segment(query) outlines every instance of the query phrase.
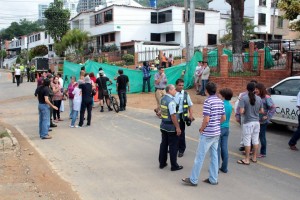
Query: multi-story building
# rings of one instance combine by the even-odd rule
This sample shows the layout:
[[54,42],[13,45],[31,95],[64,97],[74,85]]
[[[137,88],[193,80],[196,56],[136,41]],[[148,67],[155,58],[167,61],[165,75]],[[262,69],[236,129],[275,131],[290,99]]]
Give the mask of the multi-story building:
[[[272,39],[272,35],[274,32],[275,39],[281,39],[288,34],[289,28],[288,30],[289,21],[283,18],[283,12],[276,8],[275,2],[278,0],[245,0],[244,11],[244,16],[253,19],[254,25],[256,26],[254,30],[255,33],[259,39],[268,39],[268,40]],[[216,10],[218,10],[223,14],[230,14],[231,8],[229,4],[224,0],[209,0],[209,8]]]
[[41,20],[45,20],[46,19],[44,14],[45,10],[47,10],[49,6],[46,4],[39,4],[38,7],[38,15],[39,15],[38,19]]
[[77,9],[76,9],[79,2],[79,0],[64,0],[63,3],[63,7],[64,9],[68,9],[70,12],[70,18],[72,18],[78,14],[77,11]]
[[[89,32],[93,42],[94,40],[93,46],[99,49],[104,46],[108,45],[115,44],[123,49],[128,49],[130,45],[136,51],[140,51],[135,45],[135,41],[143,41],[148,44],[184,47],[185,43],[184,7],[180,7],[175,5],[159,9],[147,7],[143,7],[137,3],[129,0],[130,4],[124,5],[116,4],[107,2],[107,3],[97,8],[97,11],[93,11],[83,12],[79,14],[71,20],[71,29],[77,28]],[[226,25],[226,19],[222,18],[219,11],[200,9],[195,9],[195,24],[194,29],[195,33],[194,42],[194,46],[199,46],[216,45],[220,36],[225,33],[219,30],[224,30]]]
[[101,0],[79,0],[79,2],[77,6],[77,12],[79,13],[84,11],[93,10],[98,6],[101,4]]

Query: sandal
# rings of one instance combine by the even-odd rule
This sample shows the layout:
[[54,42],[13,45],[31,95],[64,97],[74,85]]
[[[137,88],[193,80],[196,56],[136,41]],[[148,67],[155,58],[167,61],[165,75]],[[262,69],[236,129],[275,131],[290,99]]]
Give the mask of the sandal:
[[257,163],[257,160],[253,160],[252,158],[250,159],[253,163]]
[[238,160],[237,163],[239,164],[246,165],[250,165],[250,161],[249,163],[247,163],[242,160]]

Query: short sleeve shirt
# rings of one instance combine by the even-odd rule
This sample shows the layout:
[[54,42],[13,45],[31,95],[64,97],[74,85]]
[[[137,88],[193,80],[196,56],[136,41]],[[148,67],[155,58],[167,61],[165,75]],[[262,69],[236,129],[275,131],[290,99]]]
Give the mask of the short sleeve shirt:
[[262,101],[260,97],[255,95],[256,100],[254,105],[252,105],[250,104],[250,100],[248,95],[244,95],[239,102],[239,106],[238,107],[242,108],[245,110],[244,115],[244,124],[251,122],[259,122],[259,111],[262,107]]
[[210,95],[205,101],[203,107],[203,116],[209,116],[209,122],[202,134],[205,136],[211,137],[218,136],[221,134],[220,126],[221,118],[225,113],[224,104],[222,100],[220,99],[215,95]]
[[117,77],[118,88],[118,91],[126,91],[126,87],[128,82],[129,82],[128,76],[127,75],[123,75],[123,74]]
[[[167,81],[166,75],[164,73],[164,76],[161,80],[159,84],[156,84],[155,82],[155,87],[160,89],[164,89],[166,87]],[[155,81],[159,79],[161,76],[161,75],[159,72],[155,74]]]
[[107,90],[107,86],[106,82],[110,80],[108,79],[110,78],[106,77],[103,76],[96,79],[96,84],[98,85],[98,89],[99,91],[106,90]]
[[45,100],[45,96],[49,97],[49,87],[44,86],[40,86],[42,87],[39,87],[37,92],[38,96],[38,100],[40,104],[46,104]]
[[[176,114],[176,103],[174,99],[173,101],[171,101],[168,105],[168,107],[170,115]],[[171,95],[169,94],[165,94],[167,95],[173,99],[175,98]]]

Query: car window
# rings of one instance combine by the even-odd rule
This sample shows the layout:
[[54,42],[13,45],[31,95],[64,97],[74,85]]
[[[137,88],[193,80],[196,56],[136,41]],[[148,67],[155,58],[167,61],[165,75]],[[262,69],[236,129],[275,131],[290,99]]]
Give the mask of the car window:
[[291,96],[297,96],[297,95],[300,90],[300,79],[295,79],[291,80],[288,80],[280,84],[275,87],[274,86],[274,91],[276,95]]

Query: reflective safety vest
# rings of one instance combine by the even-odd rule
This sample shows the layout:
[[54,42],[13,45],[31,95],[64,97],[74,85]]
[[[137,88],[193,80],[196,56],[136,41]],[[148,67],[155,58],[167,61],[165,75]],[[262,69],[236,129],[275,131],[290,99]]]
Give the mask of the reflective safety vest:
[[187,98],[188,94],[185,90],[184,92],[183,104],[183,108],[182,117],[185,122],[186,120],[186,119],[188,116],[188,106],[189,108]]
[[25,68],[22,64],[20,67],[21,72],[24,72]]
[[160,129],[161,129],[168,132],[175,132],[176,130],[175,126],[172,121],[168,106],[170,103],[174,101],[174,99],[173,99],[167,95],[165,95],[161,100],[161,116],[162,120],[160,125]]
[[31,72],[35,72],[36,70],[35,66],[33,66],[35,65],[31,66],[30,70]]

